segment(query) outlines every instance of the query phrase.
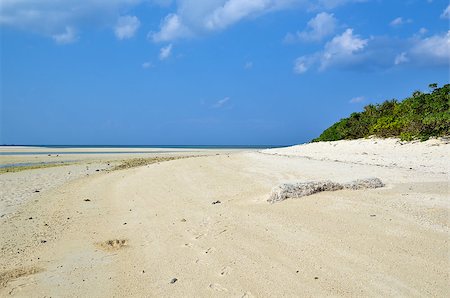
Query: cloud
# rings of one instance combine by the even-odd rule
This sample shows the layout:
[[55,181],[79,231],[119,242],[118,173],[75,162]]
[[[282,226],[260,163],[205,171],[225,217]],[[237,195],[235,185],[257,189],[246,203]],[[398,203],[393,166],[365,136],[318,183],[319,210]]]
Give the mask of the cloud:
[[294,41],[298,39],[301,41],[309,42],[314,41],[319,41],[328,36],[334,33],[337,25],[337,19],[331,14],[324,12],[318,14],[307,23],[307,29],[301,32],[297,32],[295,35],[290,33],[285,37],[285,41],[289,42]]
[[450,3],[444,10],[442,13],[440,17],[444,19],[450,19]]
[[[3,0],[1,5],[0,14],[0,25],[32,32],[47,36],[53,39],[57,44],[66,44],[75,42],[79,39],[78,34],[80,27],[93,26],[110,26],[114,28],[114,24],[117,20],[117,16],[123,10],[135,6],[144,0],[111,0],[107,1],[97,0],[42,0],[38,1],[32,0]],[[133,27],[123,28],[120,19],[115,28],[115,32],[119,39],[129,37],[133,32]]]
[[165,60],[165,59],[169,58],[172,52],[172,48],[173,48],[172,44],[169,44],[169,45],[160,49],[159,59],[161,60]]
[[320,68],[324,69],[334,64],[346,63],[346,62],[354,59],[356,54],[361,51],[366,47],[368,43],[368,39],[363,39],[358,35],[353,35],[353,29],[349,28],[343,34],[336,36],[329,42],[325,45],[325,49],[321,58],[321,64]]
[[246,70],[251,69],[253,68],[253,62],[249,61],[244,64],[244,69],[248,69]]
[[142,68],[146,69],[154,67],[153,66],[153,65],[152,63],[148,61],[149,62],[145,62],[141,65],[142,67]]
[[319,40],[334,33],[337,24],[337,20],[333,14],[325,13],[327,12],[323,12],[316,15],[316,17],[312,19],[308,22],[308,26],[309,30],[301,32],[299,35],[300,38],[307,41],[310,40]]
[[421,36],[426,34],[428,31],[426,28],[423,27],[419,29],[418,34],[419,35]]
[[309,70],[309,65],[307,65],[312,63],[314,59],[311,57],[303,56],[298,58],[297,58],[294,63],[294,72],[298,74],[306,73],[305,72]]
[[260,0],[243,1],[241,0],[229,0],[224,3],[213,10],[210,14],[205,17],[204,26],[209,30],[218,30],[223,29],[247,17],[265,13],[288,5],[292,1]]
[[331,9],[344,5],[351,3],[360,3],[369,1],[367,0],[319,0],[317,1],[309,1],[310,9],[314,10],[315,9]]
[[177,11],[173,13],[169,13],[162,21],[158,32],[149,32],[154,42],[171,41],[192,36],[196,34],[220,30],[224,29],[243,19],[263,14],[273,10],[280,9],[297,1],[295,0],[253,0],[249,1],[235,0],[179,0],[178,3]]
[[410,50],[410,54],[412,55],[414,60],[418,63],[422,65],[443,65],[448,66],[450,63],[450,30],[443,34],[439,35],[435,35],[428,37],[420,39],[415,39]]
[[[162,21],[158,32],[149,32],[149,37],[155,42],[167,42],[217,31],[223,30],[235,24],[247,19],[252,19],[264,15],[282,10],[293,9],[302,9],[306,10],[314,8],[322,8],[331,9],[338,6],[353,2],[365,2],[365,0],[177,0],[176,10],[166,15]],[[311,23],[311,26],[316,26],[311,29],[312,38],[319,38],[313,35],[327,34],[331,30],[333,19],[328,18],[333,15],[325,14],[319,16],[318,24]],[[324,24],[319,24],[319,22],[324,22]]]
[[219,108],[225,107],[224,106],[228,101],[229,103],[230,97],[226,97],[224,98],[219,100],[211,107],[216,108],[218,109]]
[[364,102],[365,101],[365,97],[363,96],[357,96],[359,97],[355,97],[350,100],[349,103],[353,104],[358,103]]
[[397,65],[405,63],[407,63],[409,60],[405,52],[403,52],[399,54],[395,57],[394,64]]
[[394,27],[400,26],[408,23],[410,23],[413,21],[410,19],[406,19],[406,20],[401,17],[398,17],[396,18],[390,22],[390,25]]
[[114,32],[116,36],[119,40],[127,39],[133,37],[140,26],[140,22],[138,18],[135,16],[123,16],[118,18],[115,28],[114,27]]
[[149,35],[153,40],[155,42],[165,42],[177,39],[189,37],[192,35],[190,31],[182,22],[180,18],[177,14],[168,14],[164,19],[161,24],[159,31],[155,33],[150,31]]
[[77,32],[76,31],[73,27],[68,26],[64,29],[66,30],[62,33],[52,35],[53,40],[58,44],[69,44],[74,42],[78,40]]
[[303,74],[313,67],[314,67],[322,71],[330,67],[345,68],[356,63],[362,59],[361,53],[367,46],[370,40],[361,38],[360,36],[353,33],[353,29],[349,28],[339,35],[336,35],[333,39],[326,43],[323,50],[312,54],[299,57],[294,62],[294,72],[298,74]]
[[2,25],[33,32],[45,35],[50,37],[54,35],[68,27],[74,28],[86,26],[109,26],[113,27],[120,12],[140,4],[144,0],[111,0],[107,1],[99,0],[38,0],[2,0],[0,12],[0,25]]
[[[171,10],[161,21],[161,25],[157,32],[150,32],[149,37],[155,42],[169,42],[179,39],[194,36],[225,29],[243,20],[255,18],[273,12],[289,9],[302,9],[307,10],[313,7],[328,9],[352,2],[362,2],[362,0],[176,0],[63,0],[2,0],[0,12],[0,25],[37,33],[49,37],[59,34],[68,26],[80,32],[86,28],[98,27],[103,28],[112,28],[120,39],[128,38],[133,35],[139,26],[135,19],[123,19],[124,24],[118,24],[118,16],[139,6],[146,9],[153,9],[155,5]],[[141,5],[144,3],[153,5]]]
[[280,2],[289,2],[293,1],[285,0],[281,1],[269,0],[254,0],[250,1],[234,0],[179,0],[177,12],[169,14],[162,20],[159,31],[148,33],[154,42],[166,42],[184,38],[188,38],[200,33],[224,29],[229,26],[252,14],[263,13],[269,9],[279,5]]
[[364,38],[354,34],[352,29],[347,29],[344,33],[336,36],[324,46],[323,50],[307,55],[301,56],[294,61],[294,72],[298,74],[304,73],[313,68],[318,70],[323,71],[329,68],[348,69],[359,71],[370,71],[380,69],[388,69],[400,65],[408,65],[412,67],[419,67],[424,68],[449,66],[450,62],[450,31],[443,34],[437,34],[427,37],[417,34],[405,39],[398,39],[381,36],[375,36],[368,38]]

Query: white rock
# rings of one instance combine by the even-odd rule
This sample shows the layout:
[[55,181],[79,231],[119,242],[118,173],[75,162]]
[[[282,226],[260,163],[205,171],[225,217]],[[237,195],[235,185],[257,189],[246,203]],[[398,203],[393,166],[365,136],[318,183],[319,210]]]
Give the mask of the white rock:
[[330,181],[314,181],[291,184],[286,183],[280,185],[273,188],[270,196],[267,201],[270,203],[280,202],[289,198],[299,198],[304,196],[308,196],[319,192],[328,191],[333,191],[345,189],[350,189],[354,190],[374,188],[379,188],[384,186],[383,182],[378,178],[367,178],[365,179],[360,179],[346,183],[342,184]]

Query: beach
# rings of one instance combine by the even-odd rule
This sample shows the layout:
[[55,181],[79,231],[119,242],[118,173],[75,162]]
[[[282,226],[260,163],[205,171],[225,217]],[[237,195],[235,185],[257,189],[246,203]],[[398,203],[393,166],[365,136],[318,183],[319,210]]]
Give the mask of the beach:
[[[35,297],[251,297],[383,296],[444,297],[450,292],[449,249],[449,215],[450,207],[449,184],[449,141],[435,138],[424,142],[403,142],[397,139],[372,139],[324,142],[269,149],[152,149],[144,153],[141,149],[109,149],[111,154],[95,153],[106,149],[93,148],[89,154],[77,154],[78,148],[55,149],[3,147],[2,152],[35,151],[28,155],[0,155],[1,164],[62,162],[62,165],[0,173],[0,223],[2,235],[0,242],[0,296]],[[339,184],[373,177],[383,181],[383,187],[371,189],[348,189],[318,192],[307,196],[268,203],[272,190],[280,184],[330,180]],[[147,159],[146,165],[117,168],[125,159]]]

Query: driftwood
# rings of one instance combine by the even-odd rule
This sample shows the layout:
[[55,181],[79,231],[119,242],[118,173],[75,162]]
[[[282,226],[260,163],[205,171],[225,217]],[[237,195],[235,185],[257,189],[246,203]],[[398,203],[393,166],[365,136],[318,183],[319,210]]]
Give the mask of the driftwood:
[[299,198],[304,196],[308,196],[319,192],[328,191],[335,191],[345,189],[357,190],[362,189],[368,189],[379,188],[384,186],[383,182],[378,178],[368,178],[366,179],[360,179],[352,181],[348,183],[338,183],[330,181],[314,181],[290,184],[282,184],[273,188],[271,195],[267,201],[271,203],[279,202],[291,198]]

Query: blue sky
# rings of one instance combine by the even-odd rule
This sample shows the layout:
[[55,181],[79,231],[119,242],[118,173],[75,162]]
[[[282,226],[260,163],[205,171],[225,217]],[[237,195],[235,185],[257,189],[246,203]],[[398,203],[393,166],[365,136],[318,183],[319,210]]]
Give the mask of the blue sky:
[[0,144],[294,144],[308,141],[333,123],[368,104],[393,98],[402,99],[416,90],[426,91],[429,83],[446,84],[449,80],[450,42],[449,24],[450,12],[448,1],[430,0],[411,0],[399,1],[377,0],[155,0],[65,0],[2,0],[0,10],[1,46],[1,127]]

